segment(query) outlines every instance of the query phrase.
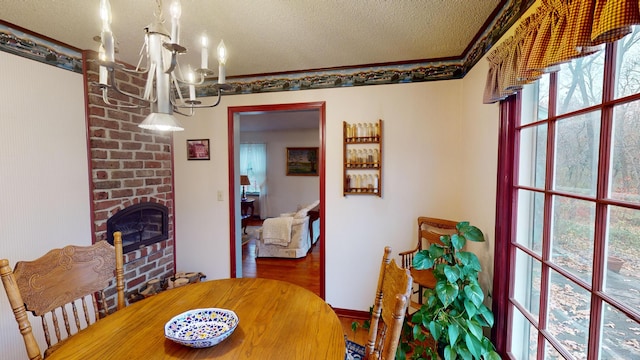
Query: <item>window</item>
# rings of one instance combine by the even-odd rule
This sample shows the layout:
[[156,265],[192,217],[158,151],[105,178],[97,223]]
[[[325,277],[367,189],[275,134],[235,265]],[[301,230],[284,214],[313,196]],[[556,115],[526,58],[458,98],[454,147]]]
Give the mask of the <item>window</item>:
[[496,252],[503,243],[509,260],[503,268],[496,267],[495,274],[508,273],[506,302],[499,302],[498,315],[505,319],[505,328],[497,336],[506,339],[505,347],[510,359],[621,359],[640,358],[640,27],[635,27],[634,33],[592,55],[562,65],[559,71],[546,75],[502,103],[503,118],[508,115],[515,124],[510,130],[503,124],[503,131],[508,132],[501,146],[511,146],[506,152],[513,160],[508,191],[500,191],[499,204],[513,204],[498,208],[498,219],[511,219],[512,226],[499,235]]
[[248,175],[251,185],[246,187],[246,192],[250,194],[260,194],[261,190],[265,183],[266,179],[266,167],[267,163],[266,150],[266,144],[262,143],[256,144],[240,144],[240,161],[240,175]]

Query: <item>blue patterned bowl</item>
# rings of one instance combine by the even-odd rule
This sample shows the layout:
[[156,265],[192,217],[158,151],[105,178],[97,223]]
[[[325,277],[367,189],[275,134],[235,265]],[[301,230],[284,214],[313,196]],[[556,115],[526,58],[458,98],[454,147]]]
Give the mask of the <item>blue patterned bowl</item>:
[[174,317],[165,324],[165,337],[176,342],[190,347],[199,348],[210,347],[216,345],[233,333],[239,322],[237,315],[230,310],[215,308],[207,308],[203,309],[196,309],[185,312]]

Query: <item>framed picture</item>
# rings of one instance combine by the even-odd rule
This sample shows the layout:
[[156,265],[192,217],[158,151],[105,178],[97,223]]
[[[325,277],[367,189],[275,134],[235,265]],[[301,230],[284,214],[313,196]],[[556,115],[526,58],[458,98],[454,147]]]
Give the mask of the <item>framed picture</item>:
[[318,176],[318,147],[287,147],[286,152],[286,176]]
[[191,140],[187,140],[187,160],[210,160],[210,146],[209,139],[193,139]]

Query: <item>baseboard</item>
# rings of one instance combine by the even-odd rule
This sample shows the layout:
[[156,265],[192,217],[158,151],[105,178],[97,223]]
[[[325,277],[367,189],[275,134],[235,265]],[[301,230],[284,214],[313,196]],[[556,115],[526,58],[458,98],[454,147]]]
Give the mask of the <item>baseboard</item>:
[[353,310],[349,309],[333,308],[334,311],[338,316],[351,318],[356,319],[365,320],[370,319],[371,314],[367,311]]

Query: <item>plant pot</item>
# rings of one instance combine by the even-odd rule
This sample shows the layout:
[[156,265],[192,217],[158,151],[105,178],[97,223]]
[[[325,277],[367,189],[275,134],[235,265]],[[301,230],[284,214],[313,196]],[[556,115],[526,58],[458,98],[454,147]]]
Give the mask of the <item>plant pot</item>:
[[617,273],[619,273],[624,263],[624,260],[620,258],[613,256],[608,256],[607,261],[607,269]]

